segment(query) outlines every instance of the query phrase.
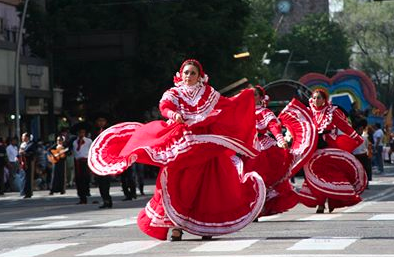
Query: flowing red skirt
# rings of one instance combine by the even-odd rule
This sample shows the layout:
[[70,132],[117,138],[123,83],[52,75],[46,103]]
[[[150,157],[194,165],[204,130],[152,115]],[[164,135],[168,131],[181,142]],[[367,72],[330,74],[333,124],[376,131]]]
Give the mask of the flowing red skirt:
[[272,144],[268,136],[261,138],[260,142],[262,151],[255,159],[246,158],[245,163],[245,172],[255,171],[262,177],[267,188],[267,198],[263,211],[259,216],[270,215],[286,211],[295,206],[298,202],[298,195],[289,181],[289,179],[297,173],[300,168],[308,159],[312,155],[317,143],[317,132],[313,125],[312,114],[302,103],[294,98],[279,115],[282,125],[285,126],[292,136],[292,140],[290,149],[282,149]]
[[229,158],[225,153],[203,164],[181,169],[170,170],[166,168],[162,169],[158,178],[154,196],[140,213],[138,219],[138,224],[141,230],[147,234],[158,239],[166,240],[168,228],[175,226],[196,235],[219,235],[234,232],[244,227],[254,220],[263,206],[265,195],[265,188],[261,177],[254,173],[243,175],[240,169],[242,164],[233,163],[241,160],[237,157]]
[[360,194],[364,191],[367,184],[367,175],[361,163],[351,154],[343,150],[331,148],[318,149],[309,161],[304,167],[305,176],[306,180],[303,185],[300,192],[300,201],[305,205],[309,207],[314,207],[318,205],[323,205],[328,198],[330,207],[336,208],[354,205],[361,201]]
[[265,199],[265,188],[261,177],[256,173],[242,175],[243,164],[239,159],[234,157],[235,152],[246,156],[255,157],[258,153],[256,139],[254,105],[254,95],[253,90],[246,90],[237,96],[229,99],[222,97],[210,115],[203,121],[191,126],[177,123],[169,124],[163,121],[156,121],[145,124],[134,123],[130,122],[116,125],[102,132],[93,143],[89,153],[88,163],[93,172],[100,175],[113,174],[119,174],[134,162],[160,166],[161,170],[154,196],[140,214],[138,220],[138,224],[142,231],[153,237],[164,240],[169,227],[178,227],[196,235],[218,235],[234,232],[242,228],[251,222],[261,210]]

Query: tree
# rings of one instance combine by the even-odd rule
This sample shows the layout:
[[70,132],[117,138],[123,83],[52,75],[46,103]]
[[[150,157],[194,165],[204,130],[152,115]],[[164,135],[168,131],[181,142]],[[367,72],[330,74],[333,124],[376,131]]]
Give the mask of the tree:
[[350,40],[353,44],[352,66],[365,72],[373,79],[376,84],[378,93],[378,98],[387,106],[393,103],[394,93],[393,73],[394,65],[394,2],[385,1],[378,3],[360,3],[359,1],[349,0],[346,4],[342,14],[338,18],[340,25],[346,32]]
[[[310,72],[325,73],[330,70],[332,70],[348,68],[350,54],[348,42],[344,32],[337,23],[330,21],[327,14],[318,14],[307,15],[301,23],[294,26],[291,33],[283,36],[278,43],[278,49],[287,49],[293,53],[290,61],[308,60],[307,64],[295,64],[289,66],[288,73],[292,78],[298,78],[305,74]],[[288,60],[287,57],[282,57],[281,62],[285,65]]]
[[251,83],[256,84],[258,83],[263,84],[266,82],[271,80],[273,76],[272,76],[270,67],[263,63],[263,55],[272,54],[273,50],[269,47],[275,44],[276,39],[275,36],[275,32],[271,22],[274,14],[272,11],[274,8],[274,0],[250,0],[249,3],[251,13],[247,20],[247,24],[243,36],[243,44],[237,51],[237,53],[248,51],[251,55],[246,58],[237,60],[239,67],[240,74],[248,79]]
[[[238,79],[240,74],[232,56],[242,43],[242,37],[250,8],[246,0],[176,0],[159,1],[145,0],[128,1],[122,0],[114,2],[109,0],[47,0],[45,19],[39,25],[33,21],[38,19],[30,18],[31,31],[44,31],[44,35],[31,36],[29,40],[35,46],[31,47],[35,53],[44,56],[40,42],[49,43],[46,47],[54,53],[55,77],[56,84],[65,86],[64,96],[66,100],[74,98],[81,84],[88,95],[88,109],[93,110],[106,106],[119,120],[141,119],[144,111],[156,105],[162,94],[172,83],[172,77],[185,58],[196,58],[202,62],[213,86],[219,89]],[[135,29],[138,40],[134,56],[117,60],[77,61],[68,61],[66,48],[67,36],[71,33],[85,33],[105,30],[118,31]],[[65,108],[71,108],[72,102]]]

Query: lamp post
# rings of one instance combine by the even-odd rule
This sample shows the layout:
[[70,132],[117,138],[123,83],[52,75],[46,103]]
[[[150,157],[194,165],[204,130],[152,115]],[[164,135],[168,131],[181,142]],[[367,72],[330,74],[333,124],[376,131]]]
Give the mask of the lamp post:
[[[286,49],[281,49],[283,50],[279,50],[275,51],[275,53],[282,54],[289,54],[290,52],[290,51]],[[263,64],[268,65],[270,64],[271,60],[272,59],[268,59],[266,58],[262,60]]]
[[289,64],[293,63],[294,64],[306,64],[310,62],[308,60],[292,61],[291,60],[291,59],[293,55],[293,51],[291,51],[291,52],[285,66],[282,78],[286,78],[287,77],[287,73],[289,65]]
[[17,45],[15,55],[15,64],[14,72],[15,90],[15,110],[16,116],[15,114],[16,125],[15,132],[17,137],[21,136],[20,135],[20,107],[19,100],[20,91],[19,93],[20,85],[20,53],[22,44],[22,40],[24,24],[28,4],[29,0],[25,0],[24,5],[23,11],[20,23],[17,41]]

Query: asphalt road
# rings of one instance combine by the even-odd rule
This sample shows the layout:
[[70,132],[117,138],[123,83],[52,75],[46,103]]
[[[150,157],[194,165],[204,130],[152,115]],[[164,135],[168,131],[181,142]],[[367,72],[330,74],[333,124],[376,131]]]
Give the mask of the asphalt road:
[[[375,256],[394,257],[394,166],[386,167],[386,174],[375,175],[370,187],[363,195],[364,201],[353,207],[338,209],[331,214],[315,214],[315,210],[299,205],[288,212],[278,215],[260,218],[260,222],[251,224],[239,232],[214,238],[212,241],[202,241],[200,237],[185,233],[183,242],[160,241],[152,239],[139,231],[136,220],[139,210],[144,207],[154,190],[154,185],[146,187],[147,196],[140,196],[134,201],[121,201],[123,197],[120,186],[114,184],[111,190],[114,201],[114,208],[102,210],[91,201],[100,200],[97,188],[92,188],[92,194],[87,205],[76,205],[77,199],[75,189],[67,190],[66,194],[49,196],[47,191],[35,191],[32,199],[23,199],[16,193],[6,193],[5,197],[0,197],[0,257],[38,257],[103,256],[227,256],[271,256],[275,257],[286,256],[308,257],[323,256]],[[302,181],[299,177],[296,184],[300,185]]]

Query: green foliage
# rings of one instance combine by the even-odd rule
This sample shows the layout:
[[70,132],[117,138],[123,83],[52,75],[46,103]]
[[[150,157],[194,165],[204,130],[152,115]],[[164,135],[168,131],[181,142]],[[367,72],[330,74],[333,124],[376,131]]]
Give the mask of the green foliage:
[[[108,0],[47,0],[47,14],[35,14],[27,21],[30,30],[44,33],[33,37],[33,32],[28,40],[36,54],[45,57],[45,49],[54,52],[55,78],[56,84],[64,86],[66,101],[74,98],[80,85],[83,85],[85,92],[90,92],[88,106],[93,110],[104,107],[108,108],[120,119],[138,119],[145,110],[157,104],[163,92],[172,85],[172,78],[185,58],[195,58],[201,61],[214,87],[219,89],[242,77],[232,56],[242,44],[244,29],[250,9],[247,0],[139,0],[131,1],[120,0],[115,2]],[[77,33],[81,34],[107,30],[112,31],[135,30],[138,42],[134,56],[120,60],[82,61],[70,61],[65,50],[68,35]],[[41,20],[40,16],[45,18],[39,25],[32,20]],[[73,104],[70,100],[68,108]]]
[[358,1],[350,0],[346,2],[343,14],[339,18],[339,22],[348,35],[349,38],[354,45],[353,49],[352,64],[355,68],[363,70],[373,78],[376,84],[379,95],[379,99],[388,106],[393,103],[394,93],[394,85],[393,76],[394,60],[393,56],[394,50],[394,2],[391,1],[366,3],[359,3]]
[[247,20],[247,24],[243,36],[243,44],[235,53],[239,53],[247,51],[251,54],[249,57],[237,60],[238,68],[242,77],[246,77],[251,83],[256,84],[258,83],[263,84],[270,81],[272,77],[269,66],[262,64],[263,56],[265,55],[269,57],[269,53],[273,51],[269,47],[275,43],[275,33],[272,24],[274,4],[275,1],[271,0],[251,0],[249,4],[250,4],[251,13]]
[[[344,69],[349,66],[349,58],[350,56],[349,45],[344,33],[337,23],[329,21],[327,14],[313,14],[305,17],[305,19],[299,24],[293,27],[292,32],[286,35],[281,38],[278,49],[287,49],[293,52],[291,60],[293,62],[301,60],[308,60],[307,64],[290,64],[288,68],[288,73],[292,78],[297,79],[301,76],[307,73],[312,72],[324,73],[331,70]],[[282,63],[286,64],[286,59],[281,59]]]

